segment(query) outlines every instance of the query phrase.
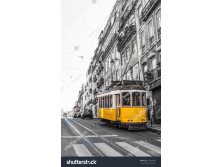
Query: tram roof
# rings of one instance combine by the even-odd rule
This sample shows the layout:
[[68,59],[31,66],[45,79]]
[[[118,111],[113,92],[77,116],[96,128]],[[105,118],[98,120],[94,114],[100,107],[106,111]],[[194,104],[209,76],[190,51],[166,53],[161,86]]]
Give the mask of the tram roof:
[[122,81],[112,81],[110,87],[109,87],[105,90],[101,92],[98,93],[101,94],[107,93],[112,91],[121,90],[145,90],[143,91],[147,90],[143,87],[143,82],[141,81],[129,81],[126,80]]

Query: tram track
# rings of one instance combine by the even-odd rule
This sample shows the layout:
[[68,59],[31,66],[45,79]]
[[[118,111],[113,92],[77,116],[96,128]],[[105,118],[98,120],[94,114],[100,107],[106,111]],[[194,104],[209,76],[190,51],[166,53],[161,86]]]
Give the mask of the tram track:
[[99,156],[103,157],[105,156],[93,143],[87,138],[83,135],[82,134],[77,128],[73,126],[71,122],[66,119],[65,120],[65,121],[69,126],[70,127],[76,132],[77,132],[78,135],[81,136],[81,140],[82,139],[90,146],[92,147],[90,148],[93,148],[97,154],[97,155],[101,155]]
[[[160,143],[152,138],[158,138],[159,136],[160,135],[147,130],[138,131],[129,131],[125,129],[118,128],[110,126],[112,124],[107,125],[109,124],[105,124],[105,126],[109,128],[113,128],[114,131],[116,128],[116,131],[114,132],[118,133],[120,132],[118,131],[121,131],[130,135],[130,136],[134,136],[134,138],[137,138],[138,135],[139,137],[143,138],[143,140],[147,142],[147,141],[152,143],[156,143],[158,144]],[[101,128],[99,125],[99,122],[95,122],[95,124],[98,124],[94,127],[97,128],[98,128],[98,129],[103,131],[104,130],[102,126]],[[91,122],[84,120],[81,121],[83,122],[90,127],[91,126]],[[148,131],[148,133],[151,135],[149,136],[140,134],[140,132],[145,132],[147,131]],[[113,134],[115,134],[111,132],[111,131],[109,132]]]
[[[131,155],[131,153],[123,149],[116,144],[112,142],[104,137],[101,136],[97,133],[93,131],[87,127],[78,122],[74,120],[70,120],[73,122],[77,124],[83,128],[97,136],[99,136],[99,138],[107,143],[113,147],[114,149],[119,150],[123,153],[124,153],[124,156],[133,156],[134,158],[134,155]],[[85,121],[84,122],[85,124]]]

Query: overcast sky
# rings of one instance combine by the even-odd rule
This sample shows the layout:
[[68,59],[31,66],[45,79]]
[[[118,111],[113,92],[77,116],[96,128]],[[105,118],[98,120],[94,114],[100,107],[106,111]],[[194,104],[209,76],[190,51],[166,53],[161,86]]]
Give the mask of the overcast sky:
[[62,107],[66,110],[71,110],[73,107],[78,95],[78,91],[80,90],[82,83],[85,83],[86,79],[86,72],[89,66],[90,61],[94,54],[94,50],[95,50],[98,44],[98,37],[101,31],[104,27],[107,21],[116,0],[62,0],[62,36],[61,59],[62,76],[61,89],[62,96],[61,97],[62,103]]

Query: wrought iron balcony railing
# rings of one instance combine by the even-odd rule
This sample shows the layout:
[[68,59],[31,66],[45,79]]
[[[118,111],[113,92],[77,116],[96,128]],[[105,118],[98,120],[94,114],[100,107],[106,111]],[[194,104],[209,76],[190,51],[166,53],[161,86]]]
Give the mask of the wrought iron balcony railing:
[[142,21],[146,21],[157,5],[157,4],[161,2],[161,0],[149,0],[145,6],[142,11],[141,18]]
[[124,34],[123,36],[119,36],[118,38],[118,42],[117,47],[119,52],[121,52],[121,51],[124,47],[125,45],[136,32],[136,26],[132,24],[133,25],[131,25],[127,28],[125,29]]
[[94,75],[93,80],[94,84],[97,80],[97,79],[96,75]]
[[153,36],[149,38],[149,44],[151,47],[154,41],[154,36]]
[[115,33],[112,37],[105,50],[102,55],[102,60],[104,60],[108,53],[111,49],[113,45],[117,39],[118,38],[118,34]]
[[122,30],[125,24],[128,20],[132,14],[135,10],[136,5],[138,1],[139,0],[134,0],[136,1],[132,2],[132,4],[128,5],[127,9],[125,10],[120,18],[119,27],[119,32]]
[[155,81],[155,80],[159,80],[157,79],[161,78],[161,68],[159,64],[157,65],[159,65],[155,70],[146,72],[144,75],[145,79],[147,82],[149,84]]
[[92,93],[92,88],[91,89],[90,87],[89,92]]
[[94,96],[95,95],[98,93],[97,89],[94,89],[93,92]]
[[102,76],[97,83],[97,87],[99,88],[104,82],[104,78]]
[[96,73],[98,75],[99,75],[103,68],[103,65],[100,65],[97,70]]

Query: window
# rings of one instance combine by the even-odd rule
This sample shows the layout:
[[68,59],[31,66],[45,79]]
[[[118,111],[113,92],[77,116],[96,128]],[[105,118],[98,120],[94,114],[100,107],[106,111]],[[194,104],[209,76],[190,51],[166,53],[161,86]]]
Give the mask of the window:
[[99,108],[102,108],[102,97],[100,97],[99,100]]
[[152,63],[152,70],[156,69],[157,65],[156,58],[154,58],[151,63]]
[[108,98],[109,97],[105,96],[105,108],[108,108]]
[[156,16],[157,18],[156,17],[157,21],[157,27],[158,29],[161,28],[161,12],[160,8],[157,12]]
[[108,68],[112,67],[111,66],[111,55],[108,59]]
[[106,98],[102,97],[102,108],[105,108],[105,99]]
[[130,52],[130,48],[128,46],[126,49],[125,60],[125,62],[127,62],[129,58]]
[[116,66],[119,66],[120,59],[120,55],[119,52],[116,52]]
[[123,80],[127,80],[127,76],[126,73],[123,77]]
[[144,50],[145,44],[145,38],[144,31],[142,31],[141,34],[141,46],[142,48],[140,49]]
[[120,94],[116,94],[116,105],[117,107],[120,106]]
[[130,25],[134,23],[135,22],[134,15],[132,15],[129,21],[129,23]]
[[107,100],[107,107],[105,108],[109,108],[110,104],[110,101],[109,96],[106,96]]
[[148,68],[147,63],[146,63],[144,64],[143,65],[143,71],[144,73],[147,72]]
[[109,108],[112,108],[112,95],[110,95],[109,98]]
[[123,105],[126,106],[130,106],[131,104],[131,100],[130,93],[128,92],[124,92],[123,94],[122,92],[122,97]]
[[111,19],[111,25],[113,25],[115,20],[114,15]]
[[136,41],[135,39],[132,43],[132,53],[135,54],[137,53],[137,46]]
[[138,80],[139,78],[138,68],[138,64],[136,64],[133,68],[133,80]]
[[157,23],[157,27],[158,37],[160,40],[161,36],[161,13],[160,9],[159,9],[156,15],[157,19],[156,17]]
[[149,40],[150,44],[152,44],[152,43],[154,39],[153,40],[154,36],[153,23],[153,22],[151,19],[148,24]]
[[117,16],[117,10],[114,14],[114,22],[116,20]]
[[146,106],[146,93],[143,92],[142,95],[142,106]]
[[131,70],[130,69],[127,73],[127,80],[132,80],[131,74]]
[[125,63],[124,64],[125,59],[124,61],[125,57],[125,52],[122,53],[121,63],[123,67]]
[[142,8],[141,4],[138,8],[138,17],[141,18],[142,10]]
[[132,94],[133,106],[140,106],[141,104],[141,96],[140,92],[133,92]]
[[119,70],[116,70],[116,81],[119,81],[120,80],[119,76],[120,78],[119,74]]
[[107,73],[108,68],[108,58],[105,63],[106,64],[105,66],[106,68],[105,67]]

